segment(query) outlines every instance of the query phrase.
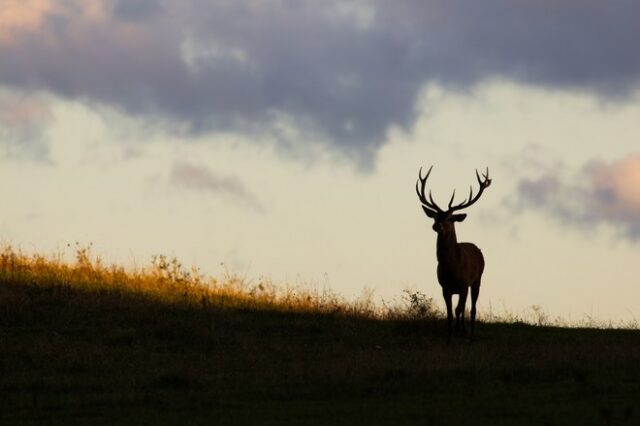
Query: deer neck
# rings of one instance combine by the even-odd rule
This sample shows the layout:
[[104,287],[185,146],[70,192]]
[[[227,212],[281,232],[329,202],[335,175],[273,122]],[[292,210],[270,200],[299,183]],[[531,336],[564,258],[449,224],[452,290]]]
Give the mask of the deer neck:
[[446,234],[438,234],[437,241],[437,258],[439,263],[445,263],[453,260],[454,261],[458,258],[459,254],[459,250],[455,228]]

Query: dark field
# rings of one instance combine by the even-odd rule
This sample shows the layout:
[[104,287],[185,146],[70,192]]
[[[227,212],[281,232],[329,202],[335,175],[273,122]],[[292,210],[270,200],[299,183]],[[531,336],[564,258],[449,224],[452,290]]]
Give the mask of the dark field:
[[442,319],[381,319],[349,312],[317,312],[259,305],[244,307],[224,298],[180,298],[178,287],[171,287],[177,298],[164,300],[146,292],[109,286],[94,288],[63,281],[35,279],[4,266],[0,289],[0,424],[239,424],[450,425],[565,425],[640,424],[640,330],[572,329],[480,322],[473,346],[460,336],[447,346]]

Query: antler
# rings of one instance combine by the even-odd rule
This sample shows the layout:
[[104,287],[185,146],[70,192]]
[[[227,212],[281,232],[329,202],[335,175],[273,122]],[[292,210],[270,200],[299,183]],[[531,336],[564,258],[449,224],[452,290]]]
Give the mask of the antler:
[[[485,189],[491,184],[491,180],[489,177],[489,171],[488,168],[481,178],[476,168],[476,175],[480,188],[479,192],[474,196],[472,186],[470,186],[470,192],[468,200],[465,200],[459,204],[453,205],[455,194],[455,190],[454,190],[448,205],[448,209],[446,213],[449,213],[466,208],[474,204],[480,197]],[[428,200],[425,194],[426,186],[426,182],[432,170],[433,166],[431,166],[424,177],[422,177],[422,166],[419,171],[419,178],[416,182],[416,192],[423,206],[436,213],[445,213],[435,202],[429,189]]]
[[429,190],[429,199],[426,198],[425,194],[425,190],[426,182],[432,170],[433,166],[431,166],[423,179],[422,174],[422,167],[420,168],[419,173],[419,178],[416,182],[416,192],[423,206],[426,207],[436,213],[445,213],[435,202],[432,197],[431,190]]
[[449,204],[449,212],[451,212],[467,208],[474,204],[480,197],[485,189],[490,186],[491,180],[489,177],[489,171],[487,166],[486,172],[482,176],[482,180],[476,168],[476,176],[481,189],[479,191],[474,197],[472,185],[470,188],[469,198],[461,203],[457,205],[452,207],[451,203],[452,204],[455,193],[455,189],[453,195]]

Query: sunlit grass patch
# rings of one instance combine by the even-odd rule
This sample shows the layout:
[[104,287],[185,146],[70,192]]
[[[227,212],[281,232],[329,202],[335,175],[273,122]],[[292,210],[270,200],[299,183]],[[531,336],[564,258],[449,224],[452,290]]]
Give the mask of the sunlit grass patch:
[[351,302],[327,289],[320,291],[312,287],[277,285],[266,278],[250,281],[227,271],[221,278],[207,277],[196,267],[187,268],[176,258],[160,254],[153,256],[150,265],[143,268],[129,269],[116,265],[106,265],[101,258],[91,254],[91,245],[83,246],[75,244],[74,262],[65,262],[60,254],[48,257],[40,254],[25,254],[8,246],[0,251],[0,281],[8,283],[51,288],[59,293],[66,288],[82,291],[98,298],[105,296],[105,292],[135,294],[153,301],[182,306],[284,311],[357,316],[367,318],[381,318],[389,315],[392,309],[396,316],[398,308],[384,309],[375,305],[370,294],[366,292],[359,298]]

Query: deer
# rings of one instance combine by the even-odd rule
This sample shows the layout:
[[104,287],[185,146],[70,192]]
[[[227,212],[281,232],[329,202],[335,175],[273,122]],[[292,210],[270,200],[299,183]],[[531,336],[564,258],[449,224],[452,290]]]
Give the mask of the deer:
[[458,242],[454,223],[464,221],[467,215],[458,211],[468,208],[477,202],[486,188],[490,186],[489,169],[481,177],[476,168],[476,175],[480,188],[478,192],[474,197],[472,185],[468,198],[454,206],[455,188],[449,202],[447,210],[440,208],[434,200],[429,189],[428,198],[425,194],[426,183],[433,168],[432,165],[423,178],[421,167],[416,184],[416,191],[424,213],[434,221],[432,228],[437,234],[436,252],[437,258],[437,275],[446,306],[447,314],[447,343],[451,343],[452,333],[452,296],[456,293],[459,297],[455,313],[456,318],[455,327],[456,332],[461,331],[466,334],[464,323],[465,307],[469,288],[471,289],[470,334],[469,341],[473,342],[474,329],[476,314],[476,304],[480,291],[481,279],[485,266],[483,254],[475,244],[467,242]]

